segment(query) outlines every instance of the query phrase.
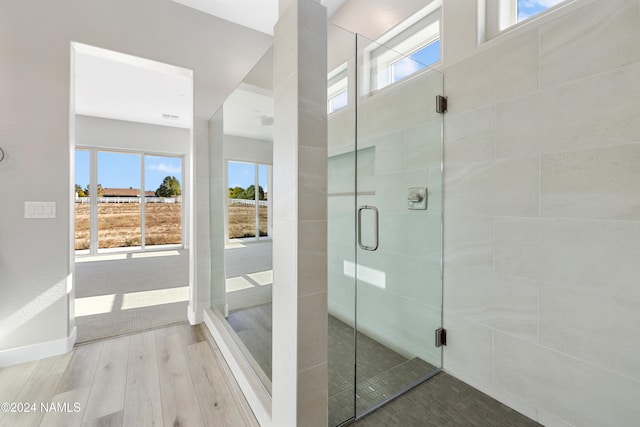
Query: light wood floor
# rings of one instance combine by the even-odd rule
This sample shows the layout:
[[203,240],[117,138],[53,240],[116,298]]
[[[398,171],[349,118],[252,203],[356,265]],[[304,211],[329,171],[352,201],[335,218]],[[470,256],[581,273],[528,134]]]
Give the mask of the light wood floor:
[[[0,404],[14,401],[16,405],[35,404],[35,412],[0,412],[0,426],[14,427],[31,426],[89,427],[98,426],[259,426],[217,347],[208,339],[203,327],[181,324],[79,346],[71,353],[11,367],[0,369]],[[54,403],[61,412],[48,412],[41,407],[42,402],[49,407]]]

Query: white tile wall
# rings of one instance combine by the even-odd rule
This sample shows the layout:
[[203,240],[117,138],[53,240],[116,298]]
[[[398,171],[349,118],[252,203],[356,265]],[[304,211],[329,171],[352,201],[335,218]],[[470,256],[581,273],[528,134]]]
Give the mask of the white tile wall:
[[448,315],[454,315],[459,317],[532,342],[538,342],[538,311],[539,287],[538,283],[532,280],[498,274],[484,269],[450,267],[447,271],[446,281],[448,288],[447,297],[449,308]]
[[475,377],[487,383],[491,383],[493,379],[493,330],[489,327],[465,320],[447,311],[444,315],[444,325],[451,334],[447,339],[447,344],[444,350],[444,371],[458,372],[462,371],[470,373]]
[[503,42],[499,35],[470,58],[444,69],[446,94],[449,98],[449,112],[445,118],[444,311],[449,343],[444,354],[444,367],[459,377],[547,426],[633,426],[640,417],[640,370],[637,332],[640,327],[640,166],[640,4],[635,0],[596,0],[559,17],[526,27]]
[[640,243],[640,221],[612,221],[556,219],[497,218],[495,227],[495,270],[500,273],[560,284],[566,283],[640,303],[640,288],[637,281],[640,276]]
[[640,418],[640,382],[636,381],[603,368],[580,360],[541,346],[522,341],[504,334],[495,333],[494,383],[501,388],[523,398],[551,414],[572,424],[582,426],[635,426]]
[[626,0],[611,0],[607,1],[598,1],[546,25],[540,29],[540,70],[541,86],[545,88],[595,75],[630,64],[640,62],[640,34],[637,29],[640,25],[640,12],[637,2]]
[[491,106],[463,112],[458,114],[452,113],[445,116],[444,120],[447,137],[447,143],[444,148],[444,156],[448,165],[460,163],[491,161],[495,158],[495,106]]
[[[640,329],[640,307],[636,302],[623,298],[584,291],[580,289],[555,285],[545,285],[541,287],[540,314],[540,344],[586,361],[640,381],[640,340],[634,338]],[[607,345],[608,342],[616,342],[618,345]],[[570,305],[565,301],[573,301]]]
[[469,163],[462,165],[447,165],[445,176],[445,203],[448,214],[455,215],[484,216],[537,216],[539,208],[539,160],[537,156],[514,159],[502,160],[493,162]]
[[480,54],[469,58],[445,70],[445,92],[449,99],[448,107],[449,113],[465,112],[479,107],[492,105],[501,101],[535,92],[538,88],[538,36],[537,31],[531,31],[507,41],[492,49],[484,51]]
[[640,87],[635,83],[640,77],[640,64],[633,64],[618,69],[551,88],[529,95],[497,104],[496,121],[496,158],[528,156],[526,155],[553,153],[595,147],[609,146],[639,141],[640,124],[636,118],[640,112]]
[[[460,267],[470,266],[478,268],[493,269],[493,256],[494,248],[493,244],[494,234],[494,219],[490,217],[470,216],[454,216],[446,211],[445,216],[444,243],[444,255],[445,267],[449,265]],[[448,276],[448,268],[445,268],[444,275]],[[446,186],[445,191],[450,191]]]
[[311,0],[282,1],[281,15],[274,32],[274,100],[275,108],[273,193],[278,196],[274,199],[273,267],[274,271],[273,296],[273,348],[272,423],[278,426],[308,425],[325,427],[327,423],[328,382],[327,377],[327,219],[327,193],[326,68],[326,56],[316,53],[326,51],[326,8]]
[[567,218],[592,218],[616,220],[640,220],[640,143],[544,155],[541,161],[541,216]]

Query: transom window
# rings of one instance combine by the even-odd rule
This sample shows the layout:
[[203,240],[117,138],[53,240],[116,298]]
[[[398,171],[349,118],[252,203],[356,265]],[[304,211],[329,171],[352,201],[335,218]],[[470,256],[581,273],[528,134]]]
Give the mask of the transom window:
[[556,7],[563,3],[568,3],[574,0],[500,0],[496,1],[486,2],[484,27],[481,25],[479,29],[480,33],[479,36],[480,40],[486,41],[492,39],[503,31],[519,23],[530,19]]
[[565,0],[517,0],[517,22],[520,22],[540,13],[558,4],[563,2]]
[[371,91],[375,91],[402,80],[416,73],[437,63],[441,60],[440,26],[441,16],[441,2],[435,1],[403,23],[386,34],[366,49],[368,53],[365,57],[369,62],[371,81],[369,85]]
[[420,48],[408,56],[391,64],[391,83],[392,83],[402,80],[423,68],[433,64],[440,60],[440,40],[438,39]]
[[[364,48],[363,66],[365,70],[363,81],[358,84],[358,95],[364,96],[394,83],[402,81],[412,75],[441,61],[441,16],[442,0],[434,0],[421,10],[374,41],[370,41]],[[347,61],[328,73],[328,94],[327,110],[329,114],[336,112],[348,106],[350,94],[356,87],[350,87],[348,76]],[[366,43],[366,39],[361,38],[362,43]]]
[[342,109],[348,106],[348,86],[347,67],[347,63],[345,62],[328,74],[328,114],[332,113]]

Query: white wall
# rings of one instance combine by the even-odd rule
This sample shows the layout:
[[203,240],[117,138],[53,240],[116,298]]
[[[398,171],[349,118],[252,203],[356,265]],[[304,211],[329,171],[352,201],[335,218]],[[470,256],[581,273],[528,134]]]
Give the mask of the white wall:
[[[168,0],[88,2],[78,0],[21,2],[2,0],[0,4],[0,56],[3,64],[0,70],[0,142],[8,157],[0,166],[0,180],[13,185],[3,185],[0,196],[3,201],[0,229],[0,349],[0,365],[9,360],[7,355],[17,348],[51,342],[68,344],[73,331],[70,313],[72,275],[70,202],[71,190],[69,113],[70,97],[71,42],[75,41],[175,65],[194,70],[194,81],[196,125],[194,129],[196,153],[208,146],[207,121],[270,45],[270,37],[184,7]],[[57,218],[44,220],[24,219],[24,201],[53,201],[57,203]],[[196,237],[208,247],[209,232],[208,199],[202,209],[196,205],[195,220]],[[196,185],[201,185],[203,176],[208,177],[208,156],[199,156],[193,169]],[[193,261],[200,280],[210,271],[208,253]]]
[[264,164],[273,164],[273,142],[269,141],[231,135],[224,135],[223,155],[225,160],[252,162]]
[[185,156],[190,153],[190,129],[156,125],[88,116],[75,115],[75,136],[76,146],[86,146],[110,149],[143,151],[158,154]]
[[[445,115],[444,286],[444,322],[449,336],[444,355],[444,369],[545,425],[636,426],[640,417],[640,342],[638,335],[640,320],[640,143],[640,6],[637,0],[602,0],[593,2],[579,0],[563,10],[548,14],[475,48],[465,31],[455,42],[462,48],[444,68],[445,92],[449,99],[449,112]],[[460,2],[445,2],[445,37],[468,21]]]

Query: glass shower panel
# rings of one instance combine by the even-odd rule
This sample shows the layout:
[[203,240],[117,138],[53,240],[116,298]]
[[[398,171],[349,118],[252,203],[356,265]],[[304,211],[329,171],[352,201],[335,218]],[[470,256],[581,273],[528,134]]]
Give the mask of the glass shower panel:
[[215,144],[212,148],[212,161],[227,171],[226,178],[221,173],[212,184],[211,212],[212,242],[212,276],[211,299],[213,313],[224,325],[226,331],[267,392],[271,394],[272,360],[272,243],[269,234],[271,203],[274,196],[270,190],[273,135],[273,54],[270,48],[224,103],[214,130],[216,135]]
[[355,35],[330,24],[328,30],[328,120],[328,325],[329,426],[337,426],[355,417],[355,391],[354,387],[355,369],[355,255],[356,159],[355,132]]
[[[419,72],[401,82],[390,84],[379,90],[374,90],[379,80],[390,73],[389,67],[401,60],[406,63],[415,61],[359,35],[357,35],[358,91],[356,110],[357,156],[357,247],[356,288],[357,302],[356,321],[358,333],[356,339],[356,417],[364,414],[436,373],[441,366],[441,350],[435,346],[435,330],[441,327],[442,285],[441,281],[442,215],[442,151],[441,146],[442,118],[435,110],[436,95],[442,94],[442,75],[432,70]],[[415,63],[411,68],[424,68],[423,64]]]

